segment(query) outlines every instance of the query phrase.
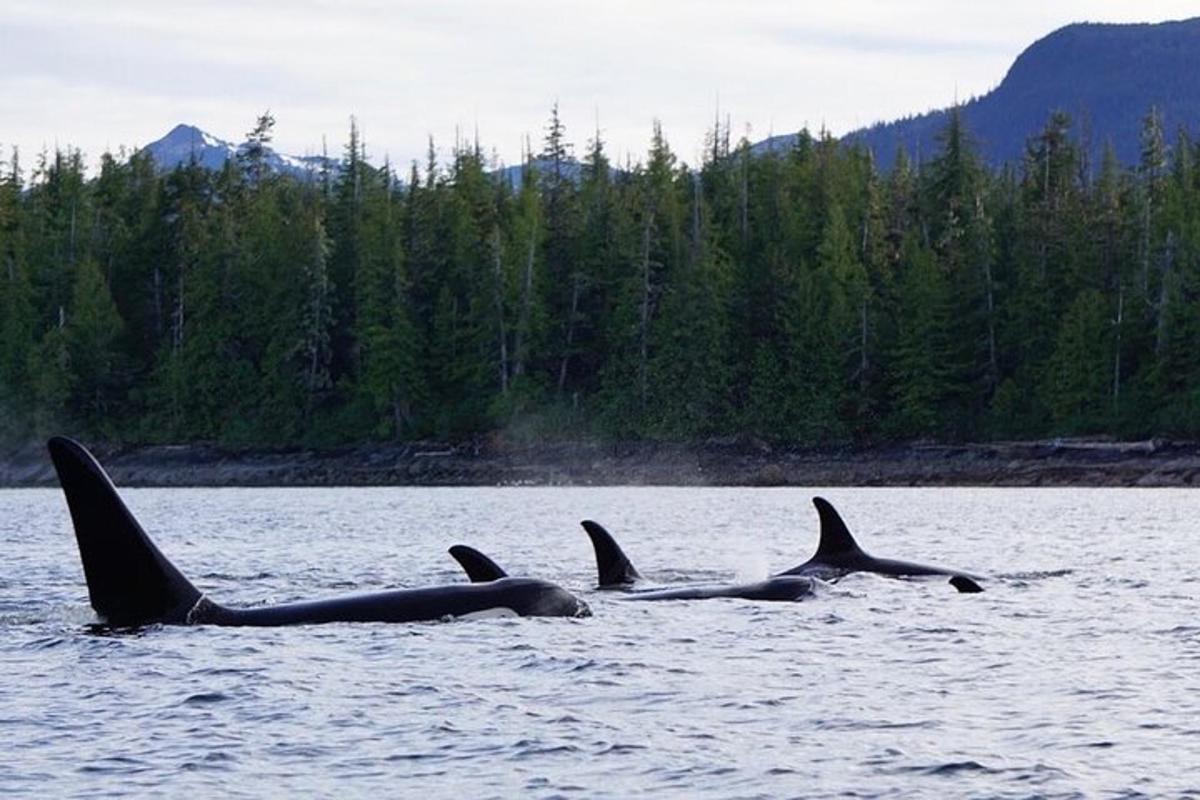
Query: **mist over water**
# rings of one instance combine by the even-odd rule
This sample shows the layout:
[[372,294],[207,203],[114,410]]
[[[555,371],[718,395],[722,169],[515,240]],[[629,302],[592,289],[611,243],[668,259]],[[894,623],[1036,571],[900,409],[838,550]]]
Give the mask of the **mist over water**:
[[[256,604],[465,579],[444,550],[459,541],[482,549],[513,574],[549,578],[580,594],[596,613],[592,619],[506,619],[407,625],[334,625],[274,629],[152,628],[125,635],[91,633],[85,584],[62,493],[48,490],[1,491],[0,512],[0,796],[50,797],[223,795],[624,797],[643,792],[682,797],[1175,796],[1200,793],[1200,710],[1199,495],[1184,490],[489,488],[477,488],[123,490],[123,496],[167,556],[206,593],[225,604]],[[633,603],[595,590],[592,551],[577,521],[588,517],[605,524],[651,581],[756,579],[804,561],[815,547],[817,519],[809,498],[818,492],[833,501],[868,552],[966,569],[987,577],[983,595],[958,595],[947,584],[852,576],[797,604],[733,600]]]

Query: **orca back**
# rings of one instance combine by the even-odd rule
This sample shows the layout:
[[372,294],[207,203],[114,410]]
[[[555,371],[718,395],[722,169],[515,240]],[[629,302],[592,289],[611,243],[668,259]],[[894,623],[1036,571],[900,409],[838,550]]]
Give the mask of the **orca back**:
[[481,552],[468,546],[459,544],[449,548],[449,553],[461,566],[472,583],[481,583],[490,582],[507,577],[507,573],[490,558]]
[[120,498],[109,477],[93,456],[79,443],[64,437],[54,437],[47,445],[69,508],[82,561],[92,607],[111,626],[134,626],[157,622],[185,622],[203,596],[158,550]]
[[580,523],[591,540],[595,552],[598,574],[598,584],[601,588],[614,587],[634,583],[642,577],[619,546],[603,526],[591,520],[585,520]]

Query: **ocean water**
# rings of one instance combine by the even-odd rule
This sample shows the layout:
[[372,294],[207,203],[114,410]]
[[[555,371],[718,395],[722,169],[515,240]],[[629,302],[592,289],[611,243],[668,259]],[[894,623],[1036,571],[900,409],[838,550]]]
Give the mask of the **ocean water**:
[[[591,619],[502,619],[405,625],[349,624],[271,629],[152,627],[123,635],[96,633],[65,503],[57,490],[0,490],[0,797],[192,796],[603,797],[1125,797],[1200,796],[1199,493],[1184,490],[499,488],[124,490],[127,502],[168,557],[218,603],[253,604],[464,580],[444,550],[457,541],[477,546],[515,574],[549,578],[581,594],[595,611]],[[656,581],[755,579],[805,560],[815,545],[817,519],[809,498],[818,492],[836,504],[865,549],[874,554],[937,563],[984,574],[986,593],[960,596],[944,583],[852,576],[796,604],[721,600],[637,603],[592,590],[595,566],[579,519],[596,518],[613,532],[644,575]]]

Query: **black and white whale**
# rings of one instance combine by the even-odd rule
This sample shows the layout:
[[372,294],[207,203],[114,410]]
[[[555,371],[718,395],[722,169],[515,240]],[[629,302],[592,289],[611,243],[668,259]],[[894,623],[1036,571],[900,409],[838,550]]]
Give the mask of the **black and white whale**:
[[160,552],[122,501],[107,474],[93,456],[80,444],[63,436],[50,439],[47,446],[66,497],[82,559],[91,605],[106,624],[116,627],[135,627],[153,623],[240,626],[271,626],[341,622],[406,622],[501,615],[538,616],[590,616],[588,605],[555,584],[534,579],[508,578],[488,583],[461,584],[386,591],[265,607],[227,608],[208,599]]
[[819,545],[813,556],[803,563],[779,574],[783,576],[803,576],[834,580],[854,572],[867,572],[893,577],[949,576],[951,584],[961,593],[983,592],[977,577],[961,571],[906,561],[873,557],[864,551],[855,540],[836,509],[824,498],[814,496],[813,501],[820,519]]
[[[678,600],[720,598],[720,597],[770,601],[795,601],[812,593],[813,581],[808,577],[782,576],[760,582],[747,584],[703,584],[628,592],[622,599],[635,600]],[[487,582],[506,578],[508,574],[489,557],[476,549],[463,545],[456,545],[450,549],[451,555],[456,559],[473,582]],[[604,551],[625,562],[624,573],[637,573],[605,530],[604,535],[611,545]],[[622,581],[608,586],[602,584],[599,588],[628,587],[629,583]]]
[[[622,599],[637,600],[672,600],[717,598],[721,597],[773,601],[787,601],[798,600],[812,592],[813,581],[805,577],[785,576],[748,584],[703,584],[628,592]],[[456,559],[473,582],[485,582],[498,580],[507,577],[507,573],[489,557],[476,549],[463,545],[455,545],[450,550],[451,555]],[[617,588],[612,586],[602,586],[599,588]],[[613,545],[619,553],[619,549],[613,541]]]
[[596,559],[599,589],[619,589],[627,592],[625,599],[642,601],[663,600],[685,600],[719,598],[735,598],[764,601],[797,601],[813,594],[815,583],[812,576],[778,575],[759,582],[728,584],[697,584],[651,589],[635,589],[642,577],[612,536],[601,524],[585,519],[581,524],[592,543]]

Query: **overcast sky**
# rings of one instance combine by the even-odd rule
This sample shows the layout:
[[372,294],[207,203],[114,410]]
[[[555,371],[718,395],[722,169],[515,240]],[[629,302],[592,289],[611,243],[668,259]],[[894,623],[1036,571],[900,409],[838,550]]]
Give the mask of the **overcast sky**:
[[470,138],[477,127],[483,145],[509,163],[517,161],[526,135],[539,145],[549,108],[557,100],[570,138],[581,151],[598,124],[612,156],[641,158],[656,117],[682,160],[695,161],[718,106],[733,119],[735,135],[749,129],[752,139],[824,125],[836,135],[870,123],[946,105],[992,89],[1022,49],[1059,26],[1075,21],[1162,21],[1200,14],[1196,0],[1008,0],[984,3],[959,0],[590,0],[287,0],[224,0],[184,3],[167,0],[5,0],[0,22],[0,153],[19,145],[26,165],[42,147],[77,145],[92,164],[105,149],[147,144],[183,121],[238,142],[265,108],[275,114],[277,149],[298,155],[319,152],[326,136],[331,153],[340,153],[351,114],[357,117],[373,161],[388,157],[400,167],[423,155],[430,134],[444,153],[459,131]]

